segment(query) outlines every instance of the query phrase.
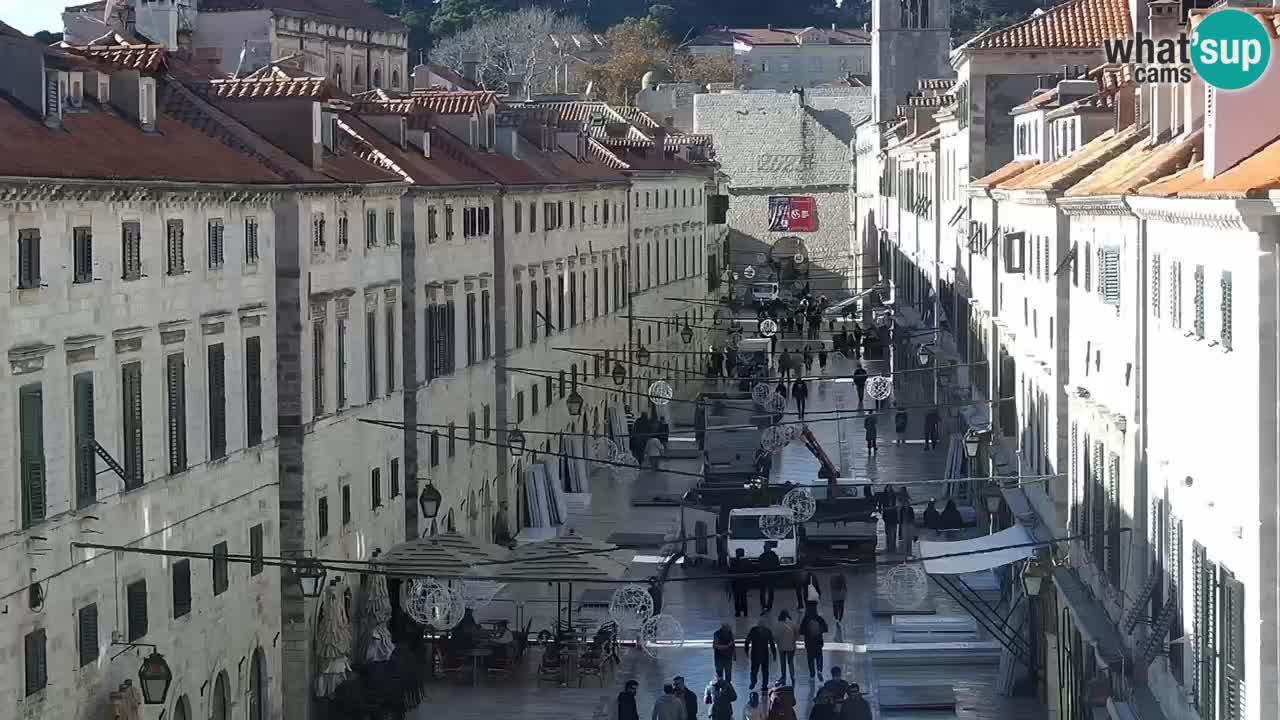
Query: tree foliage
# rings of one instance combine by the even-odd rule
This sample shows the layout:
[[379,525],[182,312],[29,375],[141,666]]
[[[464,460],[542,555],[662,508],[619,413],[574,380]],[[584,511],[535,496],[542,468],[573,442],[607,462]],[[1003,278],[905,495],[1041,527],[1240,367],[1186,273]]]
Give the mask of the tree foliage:
[[647,72],[656,71],[675,76],[676,48],[663,27],[652,17],[627,19],[609,29],[605,36],[608,55],[605,61],[588,67],[585,74],[601,96],[611,102],[627,104],[639,89],[642,78]]
[[554,10],[534,6],[510,12],[501,13],[475,23],[470,28],[442,40],[432,52],[433,61],[461,72],[467,56],[477,59],[480,85],[486,89],[504,88],[511,79],[519,79],[529,91],[536,94],[552,92],[554,88],[554,73],[559,51],[547,40],[551,33],[578,33],[586,31],[585,25],[575,17],[562,15]]

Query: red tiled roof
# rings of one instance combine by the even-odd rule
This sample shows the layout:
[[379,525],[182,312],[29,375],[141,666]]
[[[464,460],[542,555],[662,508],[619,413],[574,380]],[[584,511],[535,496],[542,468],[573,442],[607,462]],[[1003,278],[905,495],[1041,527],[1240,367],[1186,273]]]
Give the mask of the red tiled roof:
[[409,97],[414,103],[437,114],[471,114],[480,112],[490,105],[496,104],[497,96],[495,92],[489,91],[464,91],[420,90],[412,93]]
[[269,79],[221,79],[211,80],[208,84],[210,94],[220,99],[283,98],[298,98],[303,97],[321,99],[331,97],[332,89],[323,78],[283,80]]
[[475,91],[479,90],[477,84],[467,79],[460,73],[444,65],[431,64],[427,66],[430,73],[463,90]]
[[[1272,8],[1242,8],[1237,9],[1248,12],[1261,21],[1271,38],[1280,38],[1280,10]],[[1192,32],[1208,14],[1216,11],[1211,9],[1192,10],[1189,18]]]
[[954,86],[957,81],[953,78],[929,78],[918,80],[917,85],[918,89],[923,90],[947,90]]
[[974,50],[1057,49],[1076,49],[1101,48],[1105,40],[1132,37],[1133,31],[1127,0],[1068,0],[1064,3],[1002,29],[992,31],[979,35],[961,47]]
[[119,68],[136,70],[146,73],[154,73],[166,66],[166,51],[164,45],[143,45],[121,44],[119,45],[96,45],[73,47],[67,47],[68,51],[100,61]]
[[588,147],[593,159],[607,166],[617,170],[625,170],[630,169],[630,166],[607,147],[592,138],[588,140]]
[[987,188],[994,186],[1011,179],[1037,165],[1037,161],[1011,161],[995,171],[972,182],[971,185],[976,187]]
[[797,45],[797,36],[809,29],[826,34],[829,44],[845,45],[854,44],[866,44],[870,42],[870,35],[866,31],[855,29],[838,29],[834,30],[819,28],[727,28],[707,32],[687,44],[691,46],[731,46],[736,43],[741,43],[754,46],[761,45]]
[[1065,193],[1069,197],[1122,195],[1131,193],[1151,183],[1181,171],[1198,160],[1202,156],[1203,130],[1198,130],[1183,139],[1152,145],[1149,139],[1139,142],[1120,155],[1092,173]]
[[1197,163],[1180,173],[1143,187],[1138,192],[1143,195],[1164,196],[1175,196],[1179,198],[1258,198],[1267,196],[1272,191],[1280,190],[1280,137],[1273,142],[1226,171],[1210,179],[1204,179],[1202,163]]
[[50,129],[39,120],[9,102],[0,100],[0,175],[11,177],[49,178],[73,178],[93,180],[149,180],[249,184],[272,184],[284,182],[283,178],[255,159],[188,125],[166,112],[158,113],[155,133],[146,133],[133,121],[113,113],[94,111],[65,114],[62,129]]
[[199,12],[233,12],[265,9],[292,14],[308,15],[345,22],[355,27],[367,29],[405,32],[406,28],[402,21],[382,12],[365,0],[200,0],[198,7]]
[[414,147],[404,149],[352,113],[342,113],[340,121],[342,128],[358,141],[355,151],[359,157],[417,185],[433,186],[438,185],[470,185],[491,183],[495,180],[475,163],[469,163],[462,152],[450,153],[436,151],[437,141],[443,131],[433,129],[433,154],[431,158],[425,157],[421,151]]
[[1011,110],[1011,114],[1017,114],[1041,108],[1056,102],[1058,96],[1057,87],[1044,90],[1040,90],[1028,101],[1016,106]]
[[1024,190],[1059,191],[1069,187],[1128,149],[1140,139],[1138,129],[1131,125],[1118,133],[1114,130],[1109,130],[1088,143],[1072,154],[1051,162],[1039,164],[1031,169],[999,184],[996,188],[1006,190]]

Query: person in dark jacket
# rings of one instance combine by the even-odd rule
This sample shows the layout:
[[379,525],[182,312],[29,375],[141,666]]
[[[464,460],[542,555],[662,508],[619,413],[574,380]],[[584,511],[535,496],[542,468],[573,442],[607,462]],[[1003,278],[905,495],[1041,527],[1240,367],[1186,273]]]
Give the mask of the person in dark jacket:
[[805,345],[802,354],[802,360],[805,373],[807,374],[811,373],[814,357],[812,349],[809,345]]
[[749,612],[748,597],[748,581],[747,576],[750,572],[743,548],[738,548],[735,556],[730,562],[730,590],[734,600],[735,617],[747,617]]
[[868,455],[874,455],[877,451],[877,437],[878,433],[877,426],[877,418],[875,414],[868,414],[864,421],[864,425]]
[[905,443],[909,417],[906,409],[900,407],[895,414],[896,445],[902,445]]
[[864,331],[860,325],[855,325],[852,336],[852,340],[850,347],[855,358],[860,358],[864,335]]
[[842,622],[845,602],[847,594],[847,582],[843,572],[838,571],[830,578],[829,593],[832,601],[833,611],[833,617],[838,625]]
[[818,350],[818,361],[820,373],[825,373],[828,361],[828,351],[825,344]]
[[936,507],[936,502],[934,498],[930,498],[923,514],[924,527],[929,531],[928,537],[933,537],[936,532],[940,530],[940,514]]
[[795,400],[797,408],[798,416],[802,422],[805,418],[805,411],[807,402],[808,390],[807,382],[802,378],[794,382],[791,389],[791,393]]
[[913,553],[914,545],[917,533],[916,516],[908,498],[901,495],[899,508],[901,519],[901,523],[899,527],[899,537],[903,545],[903,552],[909,556]]
[[828,692],[819,692],[811,709],[809,720],[839,720],[835,701]]
[[853,373],[853,377],[858,397],[858,407],[861,408],[864,406],[865,396],[865,391],[867,380],[867,371],[860,364]]
[[772,609],[774,597],[774,577],[771,573],[780,567],[780,559],[772,547],[766,547],[765,551],[759,556],[758,561],[761,571],[765,574],[760,579],[760,600],[763,611],[767,613]]
[[636,694],[637,696],[638,682],[634,680],[630,680],[626,682],[623,691],[618,694],[617,699],[617,720],[639,720]]
[[764,688],[768,686],[770,670],[770,657],[777,660],[778,654],[777,646],[770,626],[768,613],[764,613],[755,627],[750,630],[744,640],[744,652],[750,660],[750,689],[755,689],[758,676],[762,680]]
[[713,635],[713,656],[716,678],[731,678],[733,662],[735,653],[736,639],[732,628],[729,623],[724,623]]
[[801,623],[801,634],[804,640],[806,654],[811,683],[816,676],[819,683],[822,679],[823,663],[822,653],[825,642],[824,636],[828,631],[828,626],[825,620],[819,615],[817,610],[813,609],[806,614]]
[[705,702],[711,706],[709,713],[709,720],[735,720],[734,715],[733,704],[737,699],[736,691],[729,679],[718,679],[709,684],[705,693]]
[[957,530],[963,528],[964,524],[961,516],[954,500],[949,499],[939,519],[939,525],[941,530]]
[[794,688],[788,684],[774,688],[769,694],[769,703],[768,720],[796,720]]
[[936,449],[939,445],[941,433],[941,417],[939,412],[936,408],[930,410],[927,414],[925,420],[925,449]]
[[676,697],[681,700],[684,706],[686,714],[686,718],[696,718],[698,714],[698,699],[696,694],[688,687],[683,676],[675,676],[673,679],[673,685]]
[[775,389],[775,391],[785,399],[789,396],[788,388],[788,384],[785,379],[779,382]]
[[867,700],[862,694],[858,684],[854,683],[850,686],[843,705],[841,715],[841,720],[873,720],[872,710]]

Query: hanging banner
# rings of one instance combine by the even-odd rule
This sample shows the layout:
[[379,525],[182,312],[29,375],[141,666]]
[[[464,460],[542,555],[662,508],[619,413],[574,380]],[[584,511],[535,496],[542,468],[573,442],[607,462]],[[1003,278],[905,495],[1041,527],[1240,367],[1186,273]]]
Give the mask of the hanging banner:
[[769,219],[770,225],[769,230],[773,232],[815,232],[817,228],[816,201],[813,196],[769,196],[768,201]]

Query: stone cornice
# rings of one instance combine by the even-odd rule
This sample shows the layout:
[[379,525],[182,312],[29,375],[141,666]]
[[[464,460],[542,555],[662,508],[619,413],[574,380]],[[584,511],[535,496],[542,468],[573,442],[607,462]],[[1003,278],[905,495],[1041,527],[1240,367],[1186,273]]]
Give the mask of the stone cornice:
[[1054,205],[1058,194],[1043,190],[1029,189],[1005,190],[999,189],[991,189],[991,196],[1000,201],[1028,206],[1041,207]]
[[1069,217],[1083,216],[1123,216],[1132,214],[1132,210],[1126,202],[1124,196],[1116,195],[1108,196],[1074,197],[1059,197],[1056,205]]
[[1255,232],[1261,231],[1262,217],[1277,215],[1277,209],[1273,202],[1265,200],[1201,199],[1177,198],[1153,198],[1137,196],[1130,196],[1127,201],[1134,214],[1144,220],[1219,230]]
[[268,204],[278,199],[282,192],[276,188],[255,188],[228,186],[175,186],[167,187],[162,184],[141,185],[130,182],[0,179],[0,202],[55,202],[59,201],[100,202],[154,202],[164,204],[193,203],[200,204],[226,204],[237,203]]

